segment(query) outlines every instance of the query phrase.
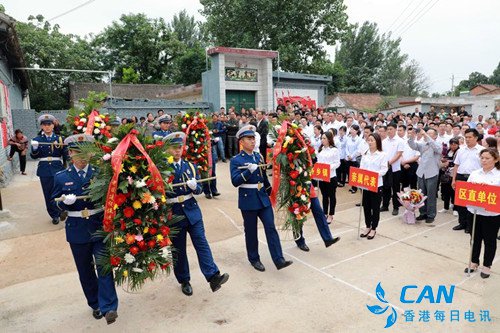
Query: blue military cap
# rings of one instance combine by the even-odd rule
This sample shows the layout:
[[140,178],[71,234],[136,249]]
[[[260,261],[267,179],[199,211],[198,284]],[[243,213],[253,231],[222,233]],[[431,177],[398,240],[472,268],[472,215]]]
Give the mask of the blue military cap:
[[93,142],[95,141],[93,136],[92,135],[84,134],[77,134],[70,136],[65,139],[64,142],[68,147],[70,149],[79,149],[79,145],[84,142]]
[[38,121],[39,125],[46,124],[53,124],[56,119],[55,117],[49,114],[45,114],[38,117]]
[[236,133],[236,138],[239,139],[243,137],[250,136],[255,136],[256,127],[252,125],[247,125],[243,127]]
[[186,134],[182,132],[174,132],[170,134],[169,134],[162,139],[165,143],[165,141],[169,141],[172,144],[178,144],[182,145],[184,141]]
[[158,118],[158,123],[166,122],[167,123],[171,123],[172,121],[172,119],[170,115],[166,114]]

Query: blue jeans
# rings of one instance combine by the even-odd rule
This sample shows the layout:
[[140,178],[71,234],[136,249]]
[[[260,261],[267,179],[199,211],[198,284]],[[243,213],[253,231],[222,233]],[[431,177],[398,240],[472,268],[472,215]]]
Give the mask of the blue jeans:
[[[212,153],[215,159],[217,160],[221,160],[225,161],[226,157],[225,159],[224,144],[222,138],[219,138],[219,141],[212,146]],[[220,155],[220,159],[219,157]]]

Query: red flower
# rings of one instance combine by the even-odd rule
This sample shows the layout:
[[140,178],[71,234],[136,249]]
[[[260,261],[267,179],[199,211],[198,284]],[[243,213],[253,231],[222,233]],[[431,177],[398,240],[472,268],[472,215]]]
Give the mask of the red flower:
[[149,144],[151,145],[146,145],[146,149],[149,150],[150,150],[156,147],[157,146],[153,145]]
[[102,145],[101,148],[105,153],[110,153],[114,150],[112,148],[108,146]]
[[130,251],[131,254],[135,256],[136,255],[139,253],[139,248],[136,246],[132,246],[129,251]]
[[137,243],[139,247],[140,250],[143,251],[147,250],[147,246],[144,240],[142,240]]
[[160,231],[163,236],[168,236],[170,233],[170,228],[167,226],[162,226],[161,228],[160,226]]
[[138,135],[139,133],[136,129],[132,129],[130,132],[130,134],[134,135]]
[[298,177],[300,173],[296,170],[292,170],[290,173],[290,177],[293,179],[299,178]]
[[168,263],[161,265],[161,269],[164,270],[169,267],[169,263]]
[[151,235],[155,235],[157,232],[157,228],[153,227],[151,227],[150,229],[149,227],[149,232]]
[[299,206],[300,205],[296,202],[291,206],[294,208],[298,208]]
[[126,229],[126,225],[124,221],[122,220],[124,219],[120,219],[120,228],[121,230],[125,230]]
[[154,144],[158,147],[162,147],[164,144],[164,142],[162,141],[158,141]]
[[120,258],[116,256],[111,256],[110,258],[110,262],[112,266],[116,267],[117,266],[121,263],[121,258]]
[[289,182],[291,186],[296,186],[296,182],[294,180],[290,180],[290,182]]
[[147,244],[149,248],[154,248],[156,244],[155,240],[149,240]]
[[123,211],[124,216],[128,218],[132,217],[132,215],[133,217],[135,212],[134,209],[131,207],[125,207]]
[[142,220],[137,218],[132,221],[137,225],[141,225],[142,224]]
[[150,262],[148,265],[148,269],[149,271],[153,271],[155,269],[156,265],[156,263],[154,262]]
[[119,206],[123,205],[125,202],[127,198],[125,195],[120,193],[115,196],[115,204],[117,204]]

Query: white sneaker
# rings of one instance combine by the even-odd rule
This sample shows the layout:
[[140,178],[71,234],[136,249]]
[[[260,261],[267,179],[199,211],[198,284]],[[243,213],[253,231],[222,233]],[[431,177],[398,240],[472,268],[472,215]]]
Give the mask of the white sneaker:
[[459,215],[457,211],[453,211],[453,215],[456,216],[458,216]]
[[450,209],[453,209],[454,208],[454,204],[450,204]]
[[442,208],[444,209],[439,210],[438,213],[445,213],[449,210]]

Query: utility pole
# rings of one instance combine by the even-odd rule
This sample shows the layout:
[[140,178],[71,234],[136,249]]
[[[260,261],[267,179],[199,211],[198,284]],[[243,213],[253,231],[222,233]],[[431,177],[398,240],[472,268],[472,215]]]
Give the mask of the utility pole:
[[454,90],[454,74],[452,74],[451,81],[451,87],[450,96],[453,96]]

